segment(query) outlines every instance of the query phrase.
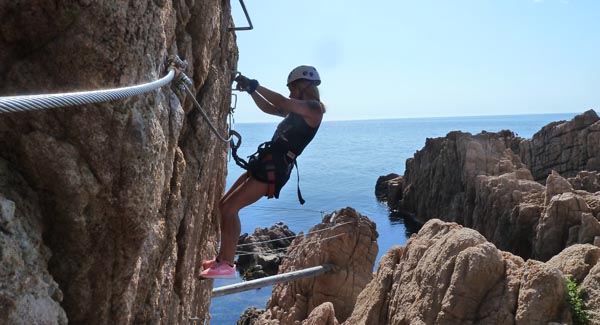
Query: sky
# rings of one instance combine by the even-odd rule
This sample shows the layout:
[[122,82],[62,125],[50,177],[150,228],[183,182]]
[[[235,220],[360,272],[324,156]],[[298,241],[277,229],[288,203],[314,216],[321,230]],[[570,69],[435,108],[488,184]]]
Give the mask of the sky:
[[[291,69],[302,64],[314,65],[319,72],[322,80],[320,87],[321,99],[328,108],[323,120],[385,119],[398,118],[558,113],[582,112],[588,109],[600,110],[600,0],[360,0],[244,0],[253,25],[253,30],[236,32],[239,52],[238,71],[287,97],[286,78]],[[246,93],[239,93],[235,114],[236,122],[271,122],[281,119],[261,112]],[[233,19],[237,27],[248,26],[239,1],[231,1]]]

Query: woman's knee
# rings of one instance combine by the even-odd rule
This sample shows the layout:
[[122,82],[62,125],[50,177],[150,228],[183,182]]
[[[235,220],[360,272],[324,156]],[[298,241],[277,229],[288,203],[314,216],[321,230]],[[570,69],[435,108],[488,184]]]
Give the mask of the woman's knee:
[[239,211],[239,209],[237,209],[229,204],[223,203],[223,204],[219,206],[219,208],[222,220],[224,220],[231,217],[231,216],[236,215]]

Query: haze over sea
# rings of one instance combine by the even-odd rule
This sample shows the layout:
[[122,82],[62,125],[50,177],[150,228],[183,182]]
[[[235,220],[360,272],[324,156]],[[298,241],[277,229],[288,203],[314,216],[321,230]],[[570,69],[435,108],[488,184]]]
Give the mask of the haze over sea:
[[[424,147],[426,138],[444,137],[448,132],[458,130],[475,134],[482,131],[495,132],[507,129],[524,138],[530,138],[544,126],[554,121],[569,120],[579,113],[558,114],[457,117],[421,118],[382,120],[338,121],[323,121],[317,136],[298,159],[301,192],[307,203],[300,205],[297,198],[297,179],[295,170],[277,200],[264,198],[240,212],[242,232],[252,234],[257,227],[269,227],[282,220],[294,233],[307,232],[313,226],[321,222],[323,215],[348,206],[352,207],[372,220],[377,224],[379,252],[376,262],[394,245],[404,245],[407,239],[407,230],[402,218],[391,214],[386,205],[377,201],[374,194],[375,183],[379,176],[391,173],[404,174],[406,159],[413,157],[414,153]],[[211,303],[211,324],[234,324],[246,308],[252,306],[263,309],[271,293],[272,286],[261,289],[213,299]],[[255,152],[259,144],[270,139],[276,127],[276,123],[235,124],[235,129],[242,135],[243,141],[238,153],[243,158]],[[228,164],[227,189],[243,171],[231,158]],[[237,280],[215,280],[214,287],[241,282]]]

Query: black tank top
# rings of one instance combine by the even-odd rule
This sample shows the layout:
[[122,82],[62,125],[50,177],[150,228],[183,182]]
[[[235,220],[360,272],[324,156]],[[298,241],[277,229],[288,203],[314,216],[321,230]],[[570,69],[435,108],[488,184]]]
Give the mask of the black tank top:
[[291,112],[290,112],[278,126],[271,140],[276,147],[286,150],[292,151],[297,156],[301,154],[304,149],[311,141],[317,133],[318,127],[314,128],[308,125],[301,115]]

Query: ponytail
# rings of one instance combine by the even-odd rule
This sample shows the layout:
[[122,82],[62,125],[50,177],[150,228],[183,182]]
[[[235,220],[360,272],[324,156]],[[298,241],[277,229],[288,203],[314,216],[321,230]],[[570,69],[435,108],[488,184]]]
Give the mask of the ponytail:
[[301,90],[301,100],[311,101],[310,107],[314,109],[321,109],[325,114],[326,110],[325,104],[321,103],[319,90],[315,82],[310,80],[304,79],[301,79],[294,81],[294,85]]

